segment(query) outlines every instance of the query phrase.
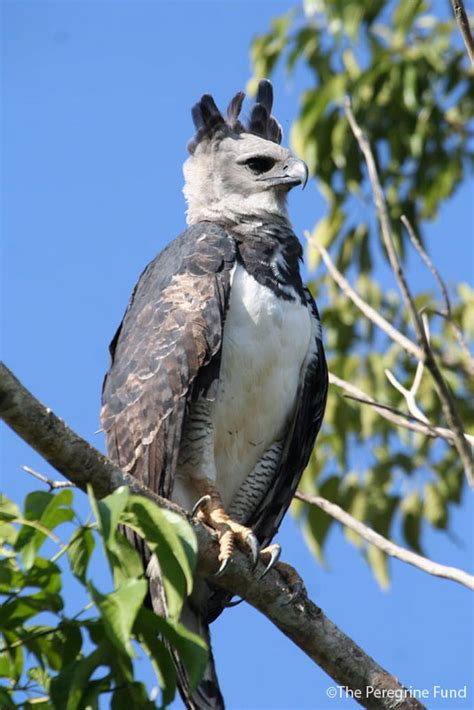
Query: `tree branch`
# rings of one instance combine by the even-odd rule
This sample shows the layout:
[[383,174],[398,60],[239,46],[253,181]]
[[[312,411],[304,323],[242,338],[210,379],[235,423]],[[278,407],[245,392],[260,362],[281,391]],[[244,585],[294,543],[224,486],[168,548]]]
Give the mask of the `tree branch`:
[[[319,253],[333,279],[364,315],[388,335],[392,340],[400,345],[404,350],[418,359],[415,379],[412,387],[413,391],[409,398],[411,403],[412,395],[417,393],[424,367],[424,352],[420,347],[399,331],[359,295],[335,265],[328,251],[315,240],[311,236],[309,232],[304,232],[308,241]],[[442,438],[452,445],[455,445],[455,435],[450,429],[430,425],[423,413],[418,410],[419,417],[411,410],[412,417],[377,401],[353,385],[330,373],[330,382],[350,393],[352,399],[373,406],[384,418],[397,425],[429,436]],[[413,233],[414,243],[423,259],[435,275],[438,282],[442,286],[443,296],[447,297],[447,312],[451,313],[450,304],[445,285],[436,269]],[[470,354],[456,325],[450,320],[458,340],[469,358]],[[391,383],[405,395],[406,389],[400,390],[400,385],[393,382],[394,376],[390,372],[387,376]],[[464,433],[464,437],[470,445],[474,445],[474,437]],[[423,328],[427,331],[427,324],[423,321]],[[440,313],[445,318],[447,313]],[[408,222],[407,228],[412,229]]]
[[[299,576],[286,565],[276,566],[262,580],[254,572],[250,561],[238,549],[221,577],[213,577],[212,582],[245,599],[262,613],[340,685],[357,691],[356,700],[365,708],[416,709],[420,710],[425,707],[406,692],[397,679],[382,668],[347,636],[302,592],[295,594],[287,579]],[[133,493],[146,496],[162,507],[171,510],[188,519],[196,532],[199,550],[197,571],[205,576],[213,575],[218,567],[218,545],[207,527],[190,518],[181,508],[149,490],[128,474],[122,471],[75,433],[49,409],[36,400],[4,365],[0,362],[0,417],[58,471],[84,491],[89,483],[99,499],[122,485],[128,485]],[[367,687],[385,690],[381,697],[367,696]]]
[[76,487],[75,484],[69,481],[52,480],[37,472],[27,466],[22,466],[23,470],[31,475],[35,478],[49,487],[50,492],[59,489]]
[[297,491],[295,497],[311,505],[315,505],[332,517],[358,534],[369,543],[377,547],[387,554],[422,570],[432,575],[445,578],[459,583],[474,591],[474,577],[463,570],[437,563],[423,556],[413,552],[394,543],[373,530],[346,512],[339,506],[317,495],[311,495]]
[[447,287],[438,270],[430,258],[428,254],[419,240],[411,224],[406,216],[402,214],[401,221],[405,228],[414,247],[425,264],[430,271],[437,282],[441,291],[445,305],[444,313],[436,311],[436,313],[446,319],[449,323],[458,342],[460,347],[464,353],[467,361],[467,366],[471,375],[474,374],[474,359],[464,339],[462,332],[454,321],[452,311],[451,303]]
[[408,312],[412,320],[419,344],[423,351],[425,364],[431,375],[438,393],[445,419],[454,436],[454,443],[459,454],[469,484],[474,490],[474,463],[470,446],[466,440],[462,422],[458,412],[454,397],[439,368],[428,339],[395,248],[384,194],[380,182],[373,154],[369,143],[357,122],[352,111],[350,100],[347,96],[344,105],[346,115],[351,128],[365,159],[372,188],[383,241],[386,249],[390,265],[400,288]]
[[[438,437],[443,439],[454,447],[454,435],[452,431],[446,428],[435,426],[418,419],[412,415],[407,414],[388,405],[377,401],[354,385],[330,372],[328,381],[346,392],[346,397],[371,406],[383,417],[394,424],[418,433],[434,438]],[[474,436],[464,434],[467,442],[474,446]]]
[[[394,387],[404,396],[408,410],[413,417],[425,424],[429,425],[429,421],[423,412],[419,408],[416,402],[416,397],[423,377],[424,369],[424,360],[420,359],[417,364],[414,380],[410,389],[405,388],[397,379],[393,373],[388,368],[384,371],[387,378]],[[429,324],[426,314],[422,314],[422,321],[426,336],[429,342]]]
[[318,251],[334,281],[338,284],[342,291],[348,296],[364,315],[388,335],[393,341],[397,343],[407,352],[415,357],[419,360],[423,358],[423,352],[421,348],[399,331],[390,323],[377,311],[365,301],[360,296],[337,268],[326,249],[314,239],[312,239],[310,234],[306,231],[306,235],[311,245]]
[[474,66],[474,44],[470,28],[468,16],[465,10],[463,0],[451,0],[452,5],[455,18],[462,36],[472,65]]

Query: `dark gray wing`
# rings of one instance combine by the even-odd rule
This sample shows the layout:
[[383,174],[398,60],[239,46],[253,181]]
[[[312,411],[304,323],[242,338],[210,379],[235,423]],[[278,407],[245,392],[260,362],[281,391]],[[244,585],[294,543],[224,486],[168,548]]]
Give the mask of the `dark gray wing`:
[[168,497],[171,492],[186,405],[199,375],[199,386],[210,399],[216,395],[224,319],[229,297],[231,271],[235,260],[235,244],[222,227],[209,223],[201,223],[188,229],[168,246],[144,271],[135,289],[123,320],[110,346],[112,363],[104,381],[101,418],[110,458],[157,493]]
[[328,385],[328,371],[321,336],[320,319],[316,304],[309,290],[305,288],[307,303],[312,313],[313,321],[314,343],[302,375],[296,410],[287,434],[283,452],[273,484],[263,500],[247,522],[256,535],[261,545],[265,546],[273,539],[290,504],[310,456],[323,419],[326,404]]

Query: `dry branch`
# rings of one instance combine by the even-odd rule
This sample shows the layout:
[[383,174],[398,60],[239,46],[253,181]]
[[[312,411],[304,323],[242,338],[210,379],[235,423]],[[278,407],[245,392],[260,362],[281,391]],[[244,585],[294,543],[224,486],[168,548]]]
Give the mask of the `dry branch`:
[[41,482],[48,486],[50,491],[66,488],[71,488],[76,487],[75,484],[69,481],[54,480],[50,479],[27,466],[22,466],[22,469]]
[[337,505],[317,495],[311,495],[298,491],[296,497],[305,502],[318,507],[332,517],[361,536],[365,540],[377,547],[387,554],[432,575],[445,578],[459,583],[474,591],[474,577],[466,572],[457,568],[440,564],[400,546],[394,543],[373,530],[360,521],[356,519]]
[[[414,418],[428,425],[429,421],[423,412],[419,408],[416,402],[416,397],[423,377],[424,369],[424,360],[420,359],[417,364],[416,370],[412,385],[409,389],[405,388],[397,379],[393,373],[389,369],[385,369],[385,374],[390,383],[404,396],[408,410]],[[427,339],[429,343],[429,323],[426,314],[423,314],[421,318]]]
[[391,267],[398,284],[408,312],[411,318],[418,340],[419,345],[423,352],[423,360],[433,379],[447,424],[453,435],[453,440],[461,460],[469,485],[474,489],[474,464],[471,449],[466,439],[462,423],[454,397],[436,361],[435,356],[428,339],[420,316],[418,312],[400,261],[396,251],[391,229],[385,197],[380,182],[373,154],[369,143],[353,114],[350,100],[347,96],[344,105],[346,115],[351,128],[365,159],[371,184],[382,237]]
[[[346,393],[346,397],[373,407],[381,416],[396,425],[427,436],[434,438],[438,437],[443,439],[454,447],[454,434],[448,429],[443,427],[435,426],[418,419],[411,414],[407,414],[388,405],[377,401],[369,395],[356,386],[330,372],[329,375],[329,382],[342,390]],[[470,444],[474,446],[474,436],[465,434],[466,441]]]
[[464,41],[472,66],[474,66],[474,44],[469,23],[469,19],[465,10],[463,0],[451,0],[453,10],[459,29]]
[[389,336],[393,341],[398,343],[404,350],[418,359],[423,359],[423,352],[421,348],[399,331],[364,300],[360,296],[338,269],[332,260],[327,250],[307,233],[311,246],[317,249],[327,268],[331,276],[341,289],[353,302],[365,316],[375,324]]
[[401,221],[405,228],[413,245],[420,257],[432,274],[438,285],[441,291],[445,305],[445,310],[441,312],[436,311],[436,313],[448,321],[460,347],[464,353],[467,362],[467,366],[470,374],[474,374],[474,360],[465,341],[461,331],[455,322],[453,316],[451,303],[447,287],[438,270],[430,258],[417,236],[411,224],[406,216],[402,214]]
[[[363,706],[369,708],[405,709],[412,708],[420,710],[424,707],[419,701],[406,695],[399,681],[382,668],[347,636],[302,592],[296,595],[288,581],[288,568],[293,576],[299,576],[286,565],[274,567],[263,580],[259,580],[247,558],[237,550],[231,562],[219,579],[213,576],[213,582],[242,597],[261,612],[317,664],[340,685],[357,692],[357,701]],[[0,417],[58,471],[84,491],[89,483],[98,497],[103,497],[122,485],[128,485],[132,492],[152,499],[159,505],[189,519],[185,512],[170,501],[161,498],[122,471],[75,433],[60,419],[31,395],[5,366],[0,363]],[[199,550],[198,571],[206,577],[217,570],[217,544],[209,529],[194,520],[190,520],[197,535]],[[368,686],[385,691],[382,698],[367,697]]]

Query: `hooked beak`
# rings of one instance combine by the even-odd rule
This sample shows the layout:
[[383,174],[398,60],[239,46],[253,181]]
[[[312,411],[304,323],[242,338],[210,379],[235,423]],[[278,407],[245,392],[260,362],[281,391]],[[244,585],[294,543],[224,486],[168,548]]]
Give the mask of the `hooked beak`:
[[260,182],[264,182],[270,187],[286,186],[289,189],[297,185],[302,185],[303,190],[308,180],[308,168],[305,162],[299,159],[291,157],[284,164],[281,174],[264,176],[257,178]]
[[309,174],[308,168],[305,162],[299,159],[291,157],[284,166],[284,176],[289,179],[284,181],[289,184],[296,185],[301,184],[303,190],[305,186],[306,186]]

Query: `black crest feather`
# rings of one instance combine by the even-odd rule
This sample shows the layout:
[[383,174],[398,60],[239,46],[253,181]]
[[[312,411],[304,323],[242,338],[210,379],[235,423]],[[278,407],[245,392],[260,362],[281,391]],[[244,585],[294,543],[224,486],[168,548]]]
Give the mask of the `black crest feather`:
[[227,109],[227,119],[230,124],[233,125],[237,122],[241,111],[243,102],[245,97],[245,92],[240,91],[231,100]]
[[270,117],[272,109],[273,103],[273,88],[271,83],[268,79],[264,79],[259,82],[256,97],[256,103],[264,106],[267,111]]
[[204,140],[210,140],[219,134],[223,136],[247,132],[271,141],[280,144],[282,139],[282,130],[280,125],[271,114],[273,102],[273,88],[270,80],[264,79],[259,82],[255,103],[251,110],[248,126],[243,125],[239,118],[245,96],[244,92],[239,92],[232,98],[227,109],[227,120],[222,116],[211,95],[205,93],[198,103],[192,107],[192,117],[197,132],[188,146],[189,153],[193,153],[200,142]]
[[211,139],[218,130],[226,130],[227,126],[226,122],[219,110],[212,96],[208,94],[204,94],[198,103],[193,106],[191,111],[194,124],[197,131],[193,139],[188,145],[189,152],[193,153],[200,142],[205,139]]

